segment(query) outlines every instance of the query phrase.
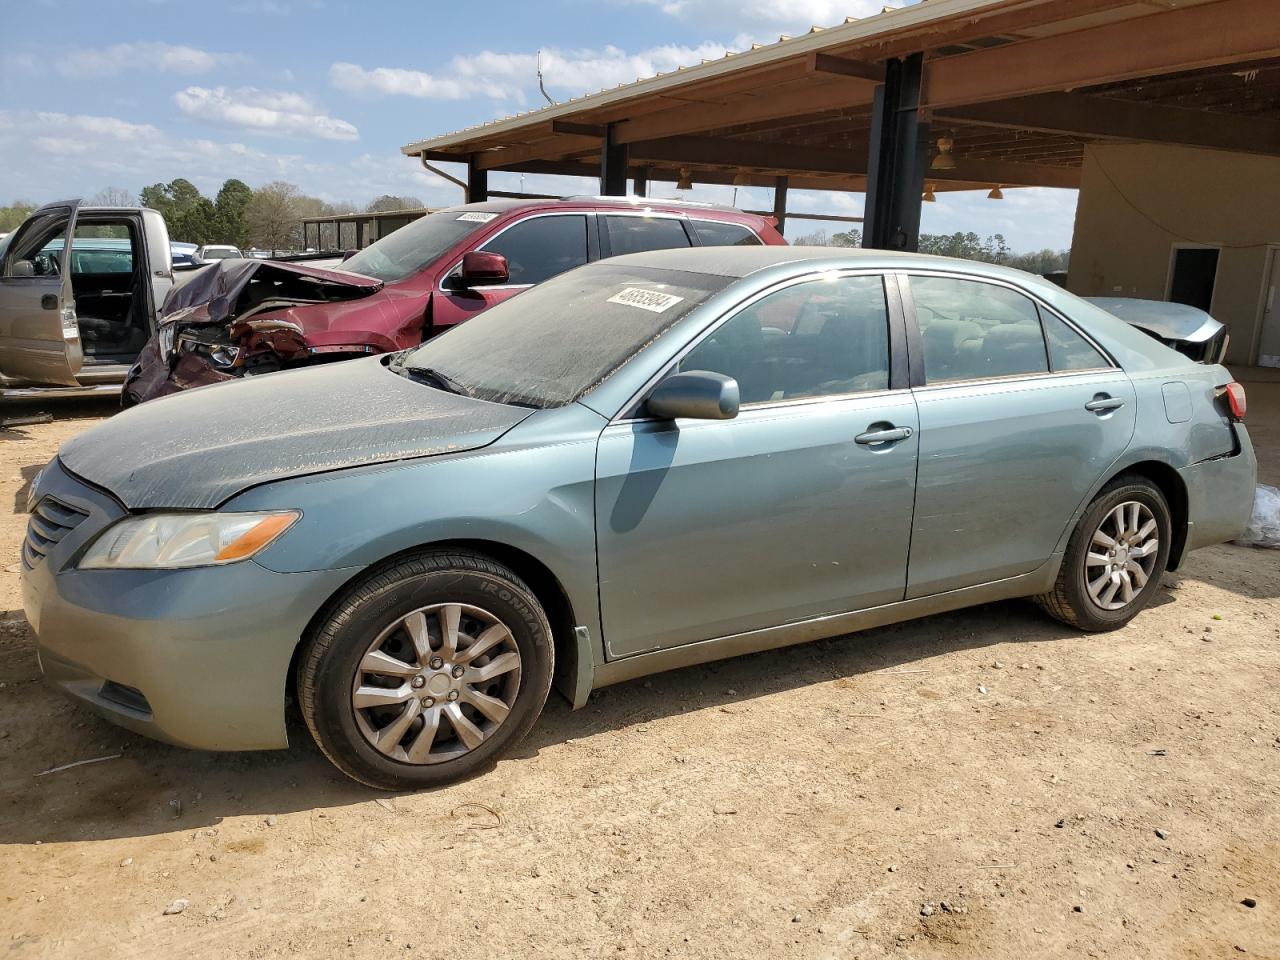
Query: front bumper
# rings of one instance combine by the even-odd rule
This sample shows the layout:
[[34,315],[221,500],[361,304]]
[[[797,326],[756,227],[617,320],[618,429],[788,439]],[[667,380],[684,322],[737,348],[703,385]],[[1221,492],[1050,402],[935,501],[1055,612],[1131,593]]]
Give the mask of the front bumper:
[[291,658],[312,617],[357,569],[278,574],[251,561],[223,566],[170,571],[78,570],[71,564],[98,532],[125,513],[113,500],[73,478],[55,461],[42,475],[35,499],[51,496],[89,514],[87,518],[49,549],[46,557],[23,569],[23,604],[36,636],[42,671],[48,684],[125,728],[181,746],[214,750],[270,749],[286,746],[285,695]]

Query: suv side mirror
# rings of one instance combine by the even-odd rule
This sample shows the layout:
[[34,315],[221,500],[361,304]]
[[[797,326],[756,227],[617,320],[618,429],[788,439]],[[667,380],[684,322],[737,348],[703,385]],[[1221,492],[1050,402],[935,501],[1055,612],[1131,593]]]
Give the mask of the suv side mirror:
[[645,408],[650,415],[666,419],[683,418],[709,420],[725,420],[735,418],[739,412],[740,400],[739,386],[736,380],[718,373],[694,370],[677,373],[666,378],[653,389],[646,401]]
[[355,256],[358,252],[358,250],[354,248],[350,248],[343,251],[342,260],[341,262],[345,262]]
[[509,269],[506,257],[498,253],[486,251],[471,251],[464,254],[461,267],[460,278],[463,286],[472,286],[505,284],[509,279]]

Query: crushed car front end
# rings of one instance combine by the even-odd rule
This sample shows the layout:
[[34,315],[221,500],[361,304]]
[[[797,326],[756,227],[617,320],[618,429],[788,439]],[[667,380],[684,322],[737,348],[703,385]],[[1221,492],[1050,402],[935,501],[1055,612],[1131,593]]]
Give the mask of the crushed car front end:
[[126,377],[122,401],[126,407],[185,389],[332,359],[340,359],[398,349],[395,339],[384,330],[385,316],[377,294],[383,287],[381,280],[298,264],[252,260],[222,260],[205,267],[172,291],[161,312],[158,326]]

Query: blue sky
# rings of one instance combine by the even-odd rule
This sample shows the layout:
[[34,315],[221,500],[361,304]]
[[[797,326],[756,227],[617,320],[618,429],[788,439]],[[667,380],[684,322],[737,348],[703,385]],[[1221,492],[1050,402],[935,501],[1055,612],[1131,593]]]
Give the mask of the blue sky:
[[[253,186],[281,178],[327,200],[363,203],[382,193],[411,194],[434,206],[459,201],[459,189],[426,173],[397,151],[404,143],[534,107],[542,102],[534,75],[539,53],[550,94],[560,100],[787,34],[878,12],[884,0],[551,0],[455,4],[377,0],[227,0],[209,5],[175,0],[31,0],[5,9],[5,44],[0,55],[0,205],[19,198],[38,201],[90,195],[109,185],[136,191],[146,184],[185,176],[211,195],[226,177],[238,176]],[[925,231],[1003,233],[1017,251],[1069,245],[1076,197],[1070,190],[1009,190],[1003,203],[986,200],[984,194],[943,194],[925,208]],[[856,215],[862,212],[861,194],[792,192],[792,209]],[[580,192],[596,185],[563,179],[529,178],[524,187],[541,192]],[[742,190],[739,206],[770,207],[769,189]],[[728,201],[729,188],[699,187],[687,197]],[[792,236],[820,225],[795,223]],[[494,187],[516,188],[496,177]]]

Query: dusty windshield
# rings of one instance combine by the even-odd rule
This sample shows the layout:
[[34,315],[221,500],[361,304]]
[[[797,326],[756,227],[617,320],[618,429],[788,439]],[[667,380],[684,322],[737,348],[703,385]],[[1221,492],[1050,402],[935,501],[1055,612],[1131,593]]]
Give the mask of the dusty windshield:
[[391,283],[404,279],[436,260],[463,238],[477,231],[498,217],[498,213],[454,208],[430,214],[413,221],[372,244],[343,263],[343,270],[368,276]]
[[428,376],[436,385],[484,400],[541,407],[559,406],[573,401],[615,371],[645,345],[665,333],[678,320],[732,282],[731,277],[604,263],[574,269],[496,306],[410,353],[402,361],[404,371]]

